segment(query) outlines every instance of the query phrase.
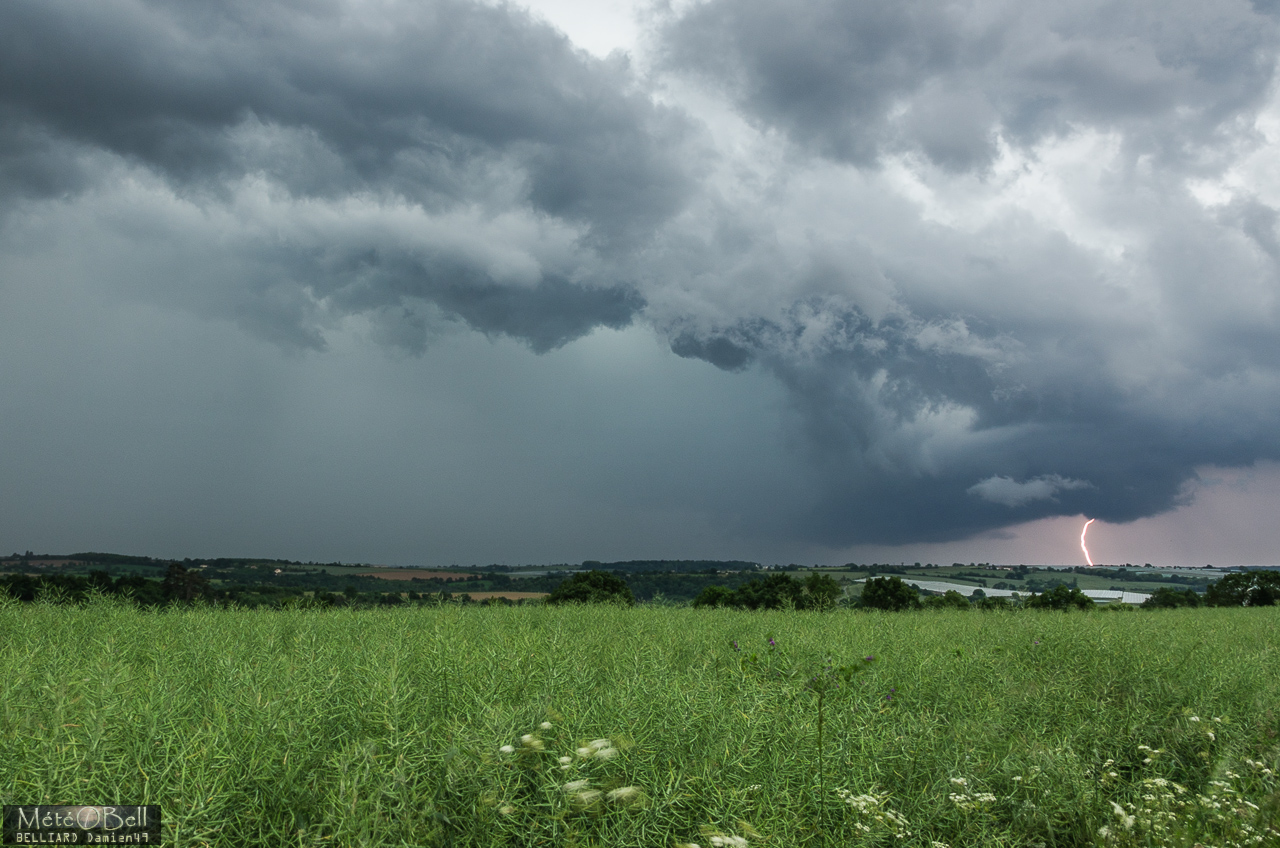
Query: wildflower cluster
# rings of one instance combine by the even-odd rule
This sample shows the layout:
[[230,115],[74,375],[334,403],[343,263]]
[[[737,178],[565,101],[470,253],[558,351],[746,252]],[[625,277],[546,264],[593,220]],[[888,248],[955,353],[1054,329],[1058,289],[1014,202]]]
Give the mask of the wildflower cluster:
[[854,827],[864,834],[889,834],[898,839],[904,839],[912,835],[906,818],[886,805],[889,796],[866,793],[857,794],[845,789],[836,789],[836,794],[855,814]]
[[948,797],[954,804],[962,810],[968,812],[984,808],[996,802],[996,795],[985,792],[975,792],[970,789],[966,778],[960,778],[951,778],[950,782],[958,791],[949,793]]
[[[745,848],[749,845],[748,841],[745,837],[734,835],[715,834],[707,837],[709,845],[715,848]],[[699,843],[679,843],[677,848],[703,848]]]
[[1217,738],[1217,732],[1214,725],[1220,725],[1223,721],[1221,717],[1213,717],[1211,721],[1204,721],[1199,716],[1191,715],[1187,720],[1210,742],[1216,742]]
[[[741,835],[727,834],[709,827],[701,827],[702,838],[710,848],[748,848],[749,844],[748,837],[761,840],[762,836],[750,824],[741,820],[737,825]],[[677,843],[676,848],[705,848],[701,843],[693,842]]]
[[[500,802],[497,793],[486,793],[486,803],[496,807],[500,816],[536,815],[539,808],[546,809],[546,793],[551,794],[552,806],[578,813],[600,813],[608,809],[641,809],[649,799],[639,786],[602,782],[600,776],[586,776],[560,783],[565,777],[550,778],[551,773],[571,771],[591,763],[614,760],[621,751],[609,738],[600,738],[573,747],[571,752],[556,757],[552,766],[553,751],[548,751],[547,741],[536,732],[520,736],[518,745],[506,744],[499,748],[499,754],[508,759],[511,766],[520,766],[512,773],[523,775],[522,779],[507,782],[506,791],[500,794],[523,796]],[[550,722],[543,722],[538,729],[544,733],[554,729]],[[593,777],[599,785],[593,785]]]
[[[1223,848],[1246,848],[1252,846],[1278,844],[1280,832],[1270,826],[1262,809],[1245,796],[1243,789],[1246,785],[1265,796],[1277,790],[1274,770],[1262,762],[1246,759],[1247,773],[1243,775],[1226,768],[1221,777],[1210,781],[1205,792],[1196,793],[1173,781],[1160,777],[1145,778],[1139,782],[1137,797],[1126,803],[1111,801],[1112,821],[1098,830],[1100,844],[1107,847],[1182,844],[1190,837],[1200,844],[1207,840]],[[1162,751],[1143,747],[1149,755],[1143,763],[1151,763]]]

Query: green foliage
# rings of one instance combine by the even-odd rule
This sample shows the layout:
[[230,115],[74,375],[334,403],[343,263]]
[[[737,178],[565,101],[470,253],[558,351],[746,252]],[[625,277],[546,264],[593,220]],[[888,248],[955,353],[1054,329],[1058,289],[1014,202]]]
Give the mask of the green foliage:
[[867,608],[888,611],[900,611],[919,608],[921,604],[918,591],[897,577],[882,577],[868,579],[864,585],[860,604]]
[[983,597],[975,603],[977,608],[984,611],[997,611],[1012,610],[1018,608],[1018,603],[1006,596]]
[[196,569],[188,569],[176,562],[170,565],[161,586],[161,592],[166,600],[190,603],[199,599],[206,599],[210,594],[210,587],[207,578]]
[[1140,605],[1145,609],[1169,609],[1183,607],[1200,607],[1204,602],[1202,597],[1192,589],[1179,591],[1167,586],[1161,586],[1150,597]]
[[948,590],[944,594],[927,597],[921,604],[927,609],[948,609],[971,610],[971,602],[956,590]]
[[[164,806],[165,844],[181,848],[263,845],[464,848],[534,846],[822,845],[983,846],[1232,846],[1254,833],[1276,845],[1280,718],[1280,685],[1271,656],[1280,609],[1171,610],[1160,615],[1076,616],[937,614],[897,617],[836,611],[829,616],[637,607],[465,607],[244,611],[193,605],[159,615],[100,598],[78,607],[0,603],[0,795],[38,804],[83,797],[122,797]],[[726,636],[758,648],[758,664],[746,667]]]
[[1258,569],[1228,574],[1209,586],[1206,595],[1206,602],[1213,606],[1273,606],[1280,602],[1280,571]]
[[806,577],[803,583],[803,601],[802,608],[823,609],[830,609],[834,607],[843,594],[840,584],[829,575],[811,571]]
[[735,591],[729,588],[721,585],[713,585],[705,587],[692,602],[692,606],[696,608],[711,607],[730,607],[734,606]]
[[579,603],[613,603],[629,606],[634,605],[635,599],[625,580],[616,575],[598,570],[593,570],[572,575],[556,587],[546,598],[546,602],[550,604]]
[[1053,588],[1024,600],[1023,607],[1030,609],[1040,609],[1064,611],[1071,609],[1092,609],[1095,605],[1094,601],[1077,588],[1059,584]]
[[802,582],[785,573],[774,572],[766,577],[753,579],[733,590],[723,586],[708,586],[693,601],[693,607],[728,607],[751,610],[779,609],[832,610],[843,593],[839,583],[831,576],[810,572]]

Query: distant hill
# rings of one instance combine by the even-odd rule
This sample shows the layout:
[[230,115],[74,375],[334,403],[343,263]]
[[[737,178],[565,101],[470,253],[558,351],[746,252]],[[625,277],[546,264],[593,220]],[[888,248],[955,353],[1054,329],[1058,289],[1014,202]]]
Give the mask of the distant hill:
[[581,568],[587,570],[619,571],[628,573],[645,572],[701,573],[727,571],[735,572],[760,570],[761,566],[757,563],[741,561],[691,560],[636,560],[605,563],[598,561],[589,560],[582,563]]

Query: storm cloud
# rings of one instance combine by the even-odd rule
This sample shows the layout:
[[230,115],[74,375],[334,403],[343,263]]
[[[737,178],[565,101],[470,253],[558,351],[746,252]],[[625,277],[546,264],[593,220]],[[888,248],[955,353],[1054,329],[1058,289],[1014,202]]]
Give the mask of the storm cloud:
[[1055,514],[1128,522],[1185,504],[1197,468],[1280,460],[1280,103],[1275,85],[1280,32],[1274,9],[1245,2],[958,3],[714,0],[651,13],[644,55],[591,56],[544,20],[516,6],[448,0],[360,3],[11,0],[0,7],[0,256],[76,255],[109,297],[228,323],[291,354],[331,355],[331,340],[355,324],[389,352],[431,358],[437,340],[462,327],[546,355],[604,328],[643,327],[679,358],[705,361],[740,381],[765,376],[785,393],[790,487],[696,507],[726,534],[759,533],[805,546],[947,541]]

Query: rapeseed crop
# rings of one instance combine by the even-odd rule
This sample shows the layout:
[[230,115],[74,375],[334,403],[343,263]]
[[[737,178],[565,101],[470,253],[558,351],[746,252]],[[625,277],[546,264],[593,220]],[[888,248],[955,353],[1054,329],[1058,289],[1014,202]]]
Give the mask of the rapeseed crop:
[[130,803],[162,806],[166,844],[177,846],[784,846],[1235,846],[1279,844],[1280,684],[1276,608],[1172,610],[1159,615],[801,612],[635,607],[460,607],[333,610],[138,609],[99,598],[80,606],[0,603],[0,792],[4,804]]

